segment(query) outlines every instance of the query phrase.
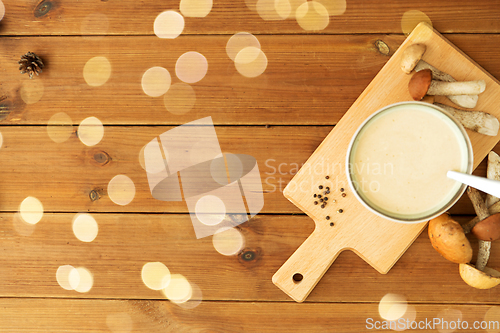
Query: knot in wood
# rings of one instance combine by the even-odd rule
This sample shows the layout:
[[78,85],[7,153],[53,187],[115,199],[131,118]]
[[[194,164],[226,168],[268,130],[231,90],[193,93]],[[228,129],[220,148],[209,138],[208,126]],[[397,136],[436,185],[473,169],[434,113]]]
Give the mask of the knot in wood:
[[246,250],[248,251],[244,251],[241,255],[242,260],[247,261],[251,261],[255,260],[256,254],[256,253],[250,250]]
[[109,163],[111,159],[109,155],[106,152],[102,151],[95,151],[93,155],[93,160],[98,164],[96,165],[103,166]]
[[45,0],[42,0],[35,8],[34,12],[34,16],[38,18],[43,16],[47,14],[54,6],[53,2]]
[[390,49],[389,47],[384,41],[380,40],[376,40],[374,44],[375,44],[376,49],[382,54],[388,56],[390,53]]
[[89,192],[89,197],[92,202],[99,200],[101,196],[100,194],[101,190],[99,189],[94,189]]

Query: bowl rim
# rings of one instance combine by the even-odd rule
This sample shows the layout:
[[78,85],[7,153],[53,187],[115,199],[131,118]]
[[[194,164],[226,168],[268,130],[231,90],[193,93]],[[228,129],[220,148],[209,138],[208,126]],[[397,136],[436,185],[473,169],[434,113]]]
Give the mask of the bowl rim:
[[345,166],[346,174],[350,189],[359,202],[370,211],[383,218],[396,222],[408,224],[414,224],[428,221],[442,214],[448,210],[458,201],[465,191],[468,185],[463,184],[458,188],[454,196],[442,207],[435,212],[418,218],[408,218],[408,219],[391,216],[380,211],[373,207],[361,197],[356,189],[351,176],[351,165],[350,160],[353,146],[362,129],[376,116],[395,107],[403,105],[417,105],[426,107],[429,109],[433,109],[446,115],[458,128],[465,142],[467,149],[467,167],[465,173],[471,174],[473,170],[473,162],[474,158],[472,145],[469,136],[461,123],[447,111],[440,107],[430,103],[418,101],[405,101],[390,104],[379,109],[366,118],[356,130],[349,143],[346,155]]

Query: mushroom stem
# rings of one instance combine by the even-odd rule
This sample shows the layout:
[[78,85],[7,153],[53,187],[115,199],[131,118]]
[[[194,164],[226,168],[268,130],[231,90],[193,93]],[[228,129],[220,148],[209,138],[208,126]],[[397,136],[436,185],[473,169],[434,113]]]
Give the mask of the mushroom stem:
[[[423,60],[420,60],[415,67],[415,71],[419,71],[425,69],[430,69],[432,73],[432,79],[447,82],[456,82],[456,80],[450,75],[446,73],[441,71]],[[478,99],[478,95],[452,95],[448,96],[445,96],[457,105],[466,108],[472,108],[476,107]]]
[[[478,190],[468,186],[467,193],[474,207],[474,209],[478,217],[478,222],[486,218],[490,215],[487,207]],[[476,263],[476,268],[481,271],[483,271],[489,259],[491,246],[491,242],[479,240],[479,248],[478,255]]]
[[479,248],[478,255],[476,263],[476,268],[481,271],[483,271],[487,264],[489,259],[491,247],[491,243],[492,242],[488,241],[479,240]]
[[440,70],[423,60],[420,60],[416,65],[414,69],[417,72],[424,69],[430,69],[432,73],[432,79],[447,82],[456,82],[456,80],[450,75]]
[[[500,180],[500,157],[496,152],[492,151],[488,154],[487,177],[487,178],[496,180]],[[486,203],[487,207],[491,207],[496,202],[500,201],[500,199],[496,197],[489,194],[487,194],[486,199]]]
[[484,92],[486,85],[484,80],[469,81],[459,82],[447,82],[432,80],[429,88],[427,94],[430,95],[448,96],[449,95],[460,95],[467,94],[471,95],[478,94]]
[[481,196],[479,190],[469,186],[467,189],[467,193],[473,205],[475,211],[478,217],[479,221],[484,219],[488,217],[490,214],[488,208],[487,208],[485,203]]
[[[473,227],[479,222],[479,218],[476,216],[468,222],[463,225],[462,226],[464,230],[465,234],[470,233]],[[500,213],[500,201],[499,201],[495,203],[488,208],[490,215]]]
[[500,124],[497,118],[490,114],[484,112],[478,111],[466,111],[455,108],[444,104],[438,103],[433,103],[442,108],[450,113],[454,117],[465,127],[471,130],[479,133],[484,135],[495,136],[497,135],[499,130]]

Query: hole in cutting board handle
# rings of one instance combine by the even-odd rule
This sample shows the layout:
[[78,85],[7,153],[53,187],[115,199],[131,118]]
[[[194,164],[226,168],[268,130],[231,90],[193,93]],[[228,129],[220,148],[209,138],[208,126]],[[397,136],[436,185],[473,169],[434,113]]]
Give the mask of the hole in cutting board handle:
[[300,283],[303,279],[303,275],[299,273],[295,273],[292,277],[292,278],[295,284],[296,283]]

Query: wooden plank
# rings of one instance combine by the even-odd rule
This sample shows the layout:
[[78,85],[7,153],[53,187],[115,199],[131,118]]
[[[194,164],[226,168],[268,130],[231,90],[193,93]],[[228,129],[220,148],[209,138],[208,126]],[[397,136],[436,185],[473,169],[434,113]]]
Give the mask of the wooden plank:
[[[114,299],[166,299],[162,292],[148,289],[141,280],[141,268],[148,262],[163,262],[173,274],[181,274],[194,286],[198,287],[203,301],[292,301],[272,283],[271,277],[312,231],[313,223],[309,218],[302,216],[259,215],[238,227],[245,242],[243,250],[234,256],[223,256],[214,249],[212,237],[196,239],[189,216],[185,214],[92,214],[99,226],[99,232],[94,242],[86,243],[78,240],[72,230],[72,220],[76,214],[57,214],[45,213],[41,221],[32,230],[15,219],[15,215],[3,213],[0,217],[1,229],[0,237],[4,269],[0,270],[0,296],[7,297],[109,298]],[[407,251],[387,275],[380,274],[352,252],[346,251],[342,253],[308,298],[306,302],[378,302],[387,293],[403,294],[410,302],[492,304],[498,304],[500,289],[478,290],[471,288],[462,281],[458,273],[458,266],[445,260],[433,249],[425,231]],[[93,285],[89,292],[83,293],[64,289],[57,283],[56,274],[59,266],[86,267],[93,276]],[[500,267],[500,248],[494,242],[489,267]],[[477,250],[477,242],[472,241],[473,248]]]
[[[17,211],[21,202],[28,196],[34,196],[41,201],[46,211],[52,212],[56,211],[145,212],[188,212],[185,201],[173,202],[165,202],[154,199],[151,194],[146,173],[139,160],[141,149],[150,141],[159,135],[173,128],[164,126],[152,127],[135,126],[129,127],[105,126],[103,139],[97,146],[87,147],[78,139],[74,128],[70,138],[64,143],[55,143],[49,138],[46,126],[5,126],[0,129],[3,139],[3,146],[0,151],[3,160],[0,175],[3,196],[0,202],[0,211]],[[332,127],[221,127],[217,126],[216,131],[222,152],[251,155],[256,158],[260,171],[265,203],[262,212],[300,212],[282,196],[281,191],[309,155],[327,134]],[[112,202],[107,193],[108,184],[112,178],[120,174],[127,175],[135,183],[135,197],[129,205],[121,206]],[[91,198],[91,192],[99,196]]]
[[[137,35],[152,34],[154,21],[158,14],[166,10],[180,11],[179,2],[166,4],[151,0],[141,2],[139,7],[135,1],[127,0],[118,2],[110,1],[102,1],[94,3],[81,2],[75,3],[69,0],[48,0],[44,1],[30,0],[19,1],[13,0],[3,0],[6,10],[2,25],[1,33],[5,35],[65,35],[118,34]],[[437,3],[432,1],[418,2],[403,2],[395,0],[389,0],[382,3],[367,3],[363,0],[341,1],[322,1],[335,6],[329,12],[329,25],[319,33],[402,33],[401,23],[406,12],[416,10],[424,12],[440,32],[495,33],[500,32],[500,25],[497,19],[500,15],[497,3],[486,0],[473,1],[461,0],[456,1],[448,0]],[[240,31],[265,34],[312,33],[301,28],[295,18],[294,12],[281,14],[287,19],[275,20],[278,16],[274,8],[267,8],[266,20],[258,13],[256,0],[236,1],[215,2],[209,14],[205,18],[186,17],[183,34],[230,34]],[[266,2],[261,2],[258,7],[266,10]],[[300,2],[291,2],[296,8]],[[346,5],[346,11],[340,10]],[[199,7],[204,2],[198,2]]]
[[[0,151],[2,158],[0,177],[2,192],[0,196],[0,211],[18,211],[20,203],[28,196],[33,196],[39,199],[47,212],[76,212],[81,211],[104,212],[187,212],[186,202],[164,202],[156,200],[151,196],[146,174],[139,160],[140,151],[145,144],[160,134],[174,128],[167,126],[144,127],[140,126],[124,127],[106,126],[103,139],[97,146],[87,147],[77,138],[75,126],[69,139],[62,143],[55,143],[48,136],[46,126],[1,126],[0,131],[3,138],[3,145]],[[284,197],[281,193],[293,176],[326,136],[333,127],[301,127],[249,127],[241,126],[231,127],[217,126],[216,130],[222,152],[251,155],[257,159],[264,193],[264,207],[261,213],[302,213]],[[134,182],[136,190],[134,199],[130,204],[123,206],[113,203],[107,194],[107,188],[111,179],[118,174],[127,175]],[[473,208],[465,195],[450,211],[455,214],[474,214]],[[486,176],[486,161],[475,170],[476,175]],[[323,172],[328,169],[333,173],[338,172],[334,167],[324,165],[314,172]],[[500,144],[494,150],[500,154]]]
[[[369,330],[382,329],[383,321],[378,312],[378,304],[354,304],[350,303],[332,304],[253,303],[239,302],[211,302],[203,303],[191,310],[185,310],[169,302],[159,301],[126,301],[43,299],[19,299],[1,298],[0,303],[3,310],[1,315],[0,328],[1,332],[114,332],[260,332],[323,332],[328,331],[357,333]],[[483,328],[488,327],[490,332],[496,331],[498,320],[498,308],[486,305],[456,305],[451,308],[447,305],[410,304],[408,312],[413,314],[407,323],[404,316],[399,326],[411,329],[410,325],[422,332],[435,332],[446,328],[444,321],[448,321],[448,326],[459,324],[460,329],[465,329],[466,325],[472,330],[476,321],[478,326],[484,321]]]
[[[0,96],[8,97],[0,103],[2,124],[46,124],[56,112],[66,112],[76,125],[87,117],[94,116],[106,124],[180,124],[211,115],[215,124],[308,125],[333,125],[337,122],[389,59],[387,55],[382,55],[375,46],[377,40],[384,41],[393,53],[405,39],[401,36],[371,35],[348,36],[258,36],[268,62],[266,72],[255,78],[246,78],[239,74],[224,48],[230,36],[184,36],[174,40],[161,40],[155,37],[111,37],[96,39],[84,39],[74,37],[0,38],[0,60],[2,64],[0,82]],[[170,72],[173,84],[181,82],[175,75],[175,63],[182,54],[189,51],[201,52],[208,61],[208,74],[199,82],[191,84],[196,95],[194,109],[182,115],[175,115],[166,110],[163,97],[149,97],[141,89],[141,79],[145,71],[154,66],[162,66]],[[449,35],[449,39],[494,76],[500,78],[500,35]],[[84,81],[83,70],[88,60],[97,56],[107,57],[112,67],[109,80],[103,86],[91,87]],[[19,74],[17,60],[28,50],[38,53],[47,65],[41,76],[32,81],[25,75]],[[32,94],[26,99],[30,104],[26,104],[21,97],[23,91]],[[35,91],[43,91],[36,103]]]

